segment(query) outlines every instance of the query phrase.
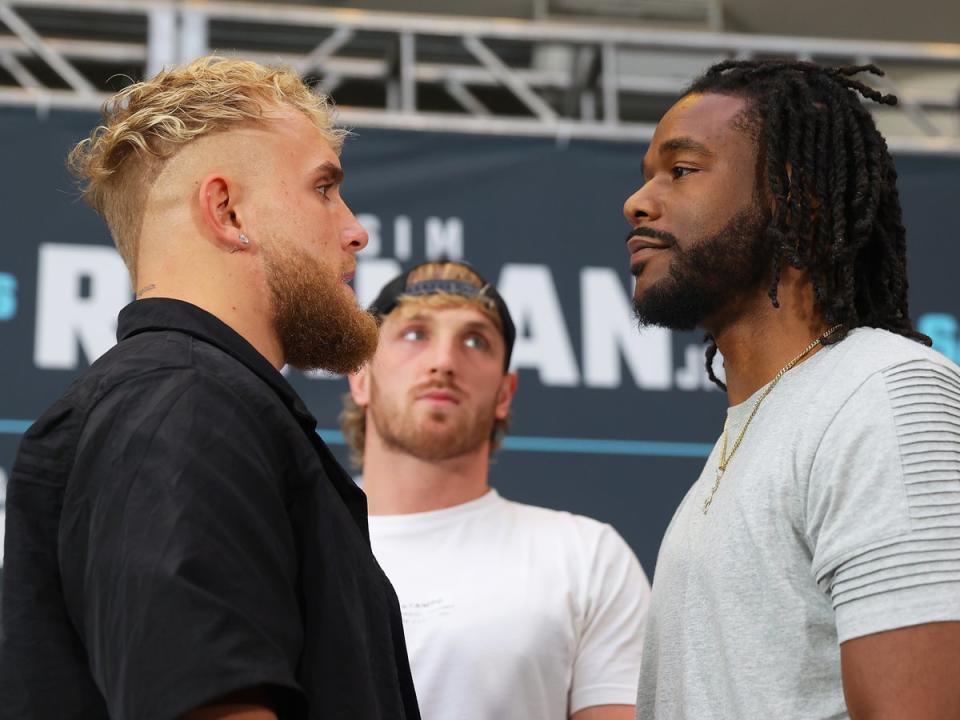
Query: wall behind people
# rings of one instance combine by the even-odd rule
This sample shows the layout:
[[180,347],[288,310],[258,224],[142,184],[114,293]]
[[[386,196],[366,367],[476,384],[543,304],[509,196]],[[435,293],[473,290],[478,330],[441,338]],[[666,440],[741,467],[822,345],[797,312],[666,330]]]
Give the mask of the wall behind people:
[[[638,334],[632,318],[622,202],[640,183],[640,144],[357,130],[344,151],[345,197],[371,234],[354,284],[364,303],[404,265],[439,257],[466,259],[499,285],[519,328],[513,363],[521,375],[510,437],[493,466],[493,483],[510,498],[587,514],[612,523],[634,548],[648,572],[653,570],[658,545],[674,508],[694,479],[722,424],[726,397],[710,385],[702,368],[702,345],[697,335],[649,328]],[[83,204],[62,163],[67,151],[97,120],[89,113],[55,112],[41,118],[29,110],[5,110],[0,113],[0,190],[5,218],[0,237],[0,486],[5,486],[20,434],[80,371],[114,343],[116,311],[131,298],[127,274],[101,221]],[[938,349],[960,362],[960,293],[956,291],[960,252],[953,219],[960,158],[903,156],[897,158],[909,243],[912,312],[921,330],[934,337]],[[286,374],[318,418],[322,434],[346,464],[336,418],[345,384],[341,378],[290,371]]]

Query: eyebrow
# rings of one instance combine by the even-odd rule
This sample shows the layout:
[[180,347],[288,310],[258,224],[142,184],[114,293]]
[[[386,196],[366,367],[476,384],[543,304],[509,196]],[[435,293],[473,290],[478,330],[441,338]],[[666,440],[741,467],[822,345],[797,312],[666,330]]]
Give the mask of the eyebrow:
[[681,136],[683,137],[673,138],[661,144],[659,148],[659,154],[663,155],[670,152],[683,151],[688,151],[707,156],[713,156],[715,153],[701,143],[687,136]]
[[314,173],[318,175],[327,175],[335,185],[342,183],[344,177],[344,173],[341,167],[331,162],[327,161],[316,167]]
[[470,321],[465,325],[464,329],[470,331],[479,331],[490,332],[496,334],[499,332],[493,322],[485,319],[484,321]]
[[[692,152],[707,157],[712,157],[716,154],[702,143],[688,136],[683,136],[675,138],[671,138],[660,145],[658,149],[658,155],[663,156],[673,152],[684,151]],[[645,157],[641,167],[645,178],[649,176],[649,169]]]
[[401,323],[420,322],[427,322],[431,319],[429,316],[421,312],[417,312],[400,318]]
[[[499,330],[493,322],[493,321],[485,318],[484,320],[472,320],[467,322],[463,327],[462,331],[483,331],[499,335]],[[426,324],[433,324],[434,320],[431,314],[417,312],[401,320],[403,324],[417,323]]]

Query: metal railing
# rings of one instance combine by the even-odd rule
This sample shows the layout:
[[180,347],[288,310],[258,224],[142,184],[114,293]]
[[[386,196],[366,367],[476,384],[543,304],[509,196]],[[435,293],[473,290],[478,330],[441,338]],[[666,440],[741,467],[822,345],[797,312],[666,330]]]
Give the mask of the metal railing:
[[897,93],[902,103],[895,109],[873,108],[894,150],[960,154],[960,45],[848,41],[592,25],[367,12],[287,5],[185,0],[0,0],[0,106],[93,109],[127,77],[146,77],[162,67],[213,51],[292,66],[337,100],[342,122],[348,126],[620,140],[649,140],[657,118],[695,73],[719,59],[775,56],[840,64],[875,63],[889,70],[883,89]]

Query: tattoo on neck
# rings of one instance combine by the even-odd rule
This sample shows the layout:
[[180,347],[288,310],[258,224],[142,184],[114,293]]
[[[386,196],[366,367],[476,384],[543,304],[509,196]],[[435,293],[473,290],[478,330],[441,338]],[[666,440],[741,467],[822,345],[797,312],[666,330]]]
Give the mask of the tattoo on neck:
[[148,292],[152,291],[156,289],[156,284],[150,284],[137,291],[137,298]]

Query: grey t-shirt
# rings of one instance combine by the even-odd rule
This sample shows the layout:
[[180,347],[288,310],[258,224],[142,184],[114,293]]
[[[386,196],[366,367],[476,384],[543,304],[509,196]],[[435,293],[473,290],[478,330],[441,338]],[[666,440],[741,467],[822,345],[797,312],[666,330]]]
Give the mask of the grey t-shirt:
[[[701,509],[715,481],[720,441],[667,529],[657,563],[638,693],[638,719],[771,718],[848,718],[841,682],[839,644],[852,638],[916,624],[960,619],[960,369],[943,356],[911,340],[880,330],[859,328],[788,372],[761,405],[724,475],[707,515]],[[757,395],[728,410],[730,447],[751,411]]]

